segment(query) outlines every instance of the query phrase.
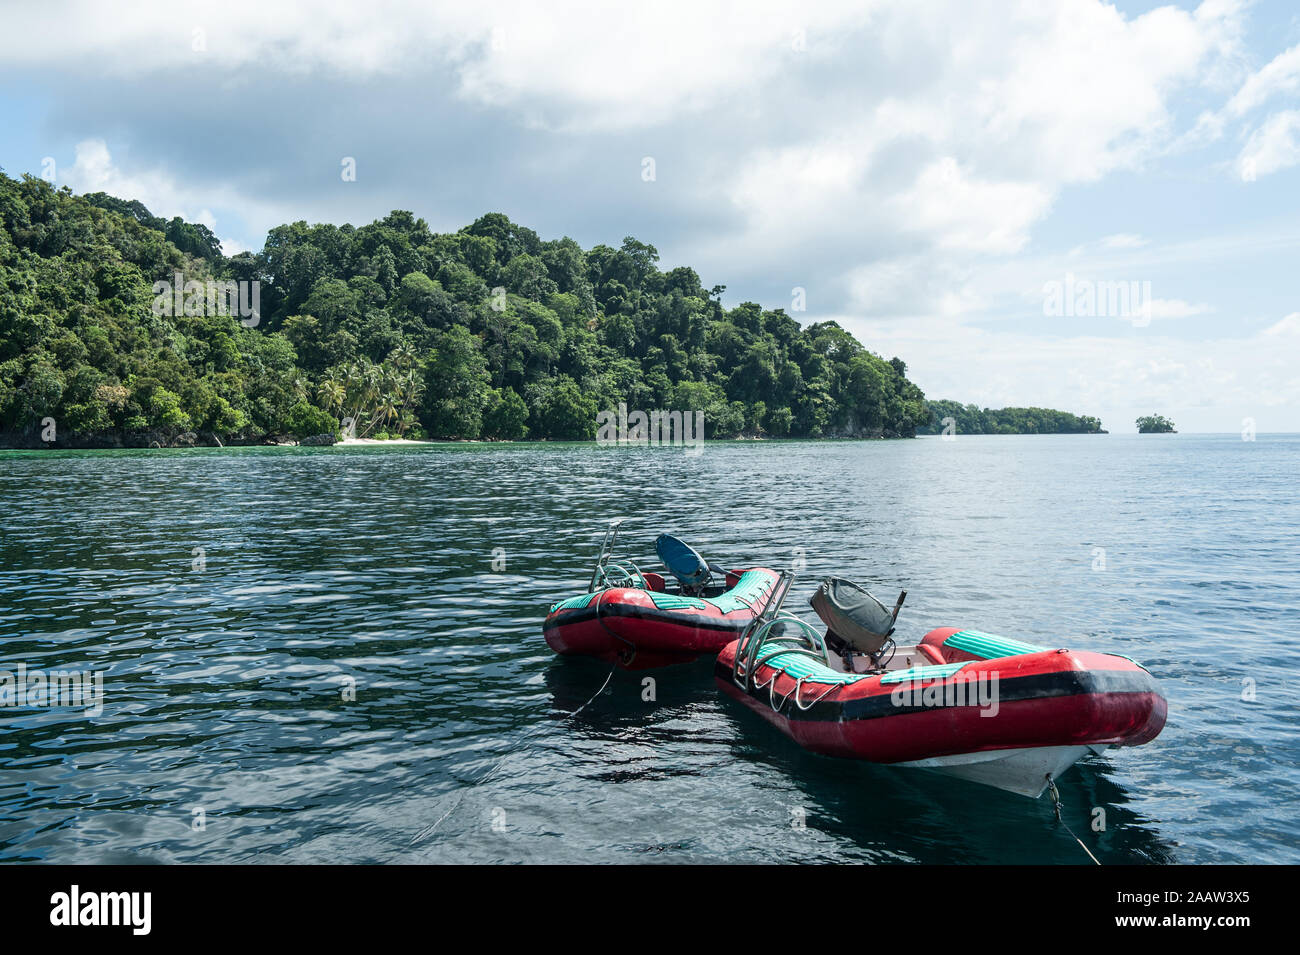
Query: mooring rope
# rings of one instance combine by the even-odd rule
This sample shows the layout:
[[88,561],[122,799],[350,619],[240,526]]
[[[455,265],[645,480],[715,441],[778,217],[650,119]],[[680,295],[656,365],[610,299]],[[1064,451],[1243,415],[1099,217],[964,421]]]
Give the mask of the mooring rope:
[[[553,722],[548,720],[530,727],[517,737],[478,780],[460,788],[452,805],[431,825],[417,833],[407,845],[413,845],[432,835],[446,818],[459,807],[467,793],[489,781],[504,764],[506,758],[510,755],[524,742],[528,740],[539,731],[543,730]],[[620,663],[615,662],[611,667],[604,681],[596,692],[577,708],[563,715],[557,722],[563,722],[576,716],[594,702],[607,688]]]
[[595,619],[606,634],[626,645],[628,649],[620,655],[620,662],[625,666],[629,665],[636,656],[637,649],[635,644],[613,631],[602,619],[601,612],[603,597],[607,591],[603,590],[598,592],[595,603],[594,612]]
[[1065,822],[1062,816],[1062,805],[1059,792],[1050,773],[1046,775],[1049,792],[1053,800],[1056,819],[1075,840],[1094,863],[1100,866],[1100,862]]

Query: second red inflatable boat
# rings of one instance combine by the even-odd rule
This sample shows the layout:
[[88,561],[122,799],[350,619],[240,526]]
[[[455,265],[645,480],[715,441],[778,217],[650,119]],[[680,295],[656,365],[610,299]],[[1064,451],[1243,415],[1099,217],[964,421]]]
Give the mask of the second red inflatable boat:
[[764,567],[725,570],[709,564],[687,545],[668,535],[661,535],[655,544],[667,574],[644,571],[631,561],[611,562],[610,555],[616,542],[619,521],[608,530],[587,592],[553,604],[542,627],[547,644],[558,653],[592,656],[633,670],[691,661],[702,655],[711,655],[739,637],[767,601],[779,575]]

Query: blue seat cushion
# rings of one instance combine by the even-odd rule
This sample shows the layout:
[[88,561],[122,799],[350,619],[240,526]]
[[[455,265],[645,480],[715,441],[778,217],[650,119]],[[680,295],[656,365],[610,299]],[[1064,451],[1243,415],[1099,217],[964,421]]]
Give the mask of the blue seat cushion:
[[699,553],[679,539],[663,533],[656,540],[656,552],[668,570],[685,586],[697,587],[710,579],[710,570],[708,564]]

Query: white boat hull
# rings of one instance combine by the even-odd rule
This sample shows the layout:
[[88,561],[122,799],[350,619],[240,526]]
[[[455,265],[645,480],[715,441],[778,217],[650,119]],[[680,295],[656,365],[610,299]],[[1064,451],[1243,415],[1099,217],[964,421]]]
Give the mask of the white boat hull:
[[1034,798],[1038,797],[1047,788],[1047,776],[1057,779],[1076,762],[1089,752],[1103,752],[1107,747],[1079,745],[996,750],[939,757],[893,764],[897,766],[927,769]]

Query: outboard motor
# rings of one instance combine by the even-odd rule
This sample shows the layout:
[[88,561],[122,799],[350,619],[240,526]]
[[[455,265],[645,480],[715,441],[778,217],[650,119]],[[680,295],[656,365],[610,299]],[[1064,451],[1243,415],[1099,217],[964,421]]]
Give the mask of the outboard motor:
[[896,618],[906,597],[906,590],[901,591],[892,612],[887,609],[865,589],[850,580],[833,576],[825,579],[810,600],[810,604],[828,629],[826,637],[827,646],[841,655],[849,672],[853,672],[851,656],[855,653],[867,654],[873,667],[880,667],[886,650],[892,651]]

